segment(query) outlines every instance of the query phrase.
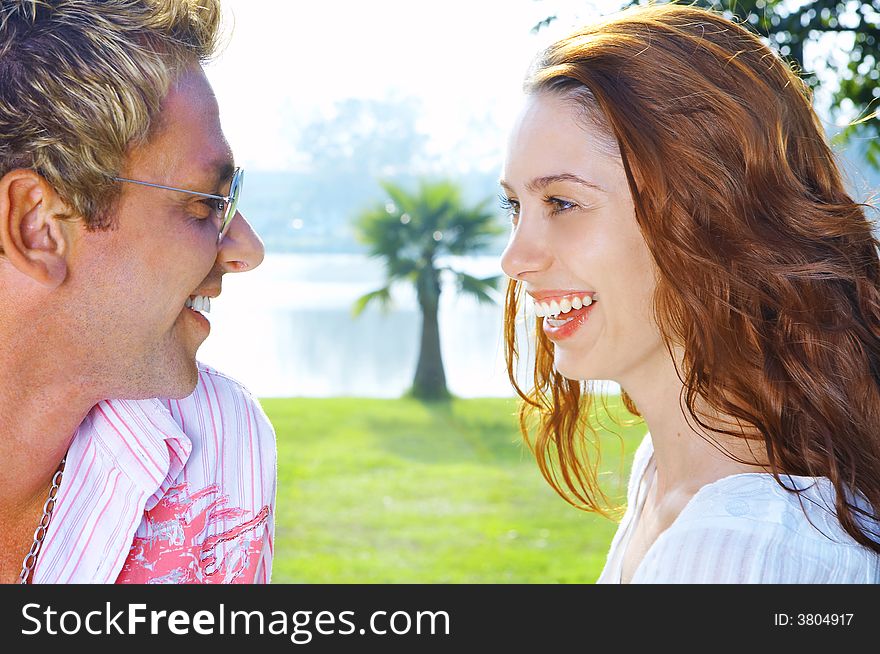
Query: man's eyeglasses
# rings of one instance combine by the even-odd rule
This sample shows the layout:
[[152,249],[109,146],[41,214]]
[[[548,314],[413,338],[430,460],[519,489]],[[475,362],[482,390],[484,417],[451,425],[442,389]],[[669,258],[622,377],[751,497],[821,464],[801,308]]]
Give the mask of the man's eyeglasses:
[[217,200],[216,210],[219,221],[219,229],[218,244],[222,241],[236,213],[243,183],[243,170],[235,167],[231,181],[229,195],[225,196],[205,193],[136,180],[118,177],[114,177],[113,181],[130,183],[155,188],[185,193],[193,195]]

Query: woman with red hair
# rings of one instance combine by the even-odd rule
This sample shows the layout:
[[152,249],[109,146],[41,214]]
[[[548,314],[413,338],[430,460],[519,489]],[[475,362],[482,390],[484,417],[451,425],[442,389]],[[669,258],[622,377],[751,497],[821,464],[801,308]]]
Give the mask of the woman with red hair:
[[[713,13],[689,7],[666,5],[632,9],[579,31],[547,48],[526,79],[526,102],[511,135],[502,182],[513,228],[501,265],[510,278],[504,315],[508,371],[523,402],[520,416],[523,433],[546,479],[569,503],[610,516],[608,500],[597,482],[598,444],[589,380],[618,381],[626,408],[646,421],[649,432],[634,456],[625,511],[599,582],[880,583],[880,261],[871,223],[846,191],[804,84],[778,56],[747,30]],[[526,392],[515,381],[522,311],[536,313],[534,388]]]

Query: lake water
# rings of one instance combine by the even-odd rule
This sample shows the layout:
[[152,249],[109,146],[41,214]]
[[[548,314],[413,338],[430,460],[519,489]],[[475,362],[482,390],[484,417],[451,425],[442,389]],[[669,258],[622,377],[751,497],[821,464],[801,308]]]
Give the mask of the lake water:
[[[402,286],[395,291],[393,307],[386,313],[373,306],[356,319],[351,316],[351,307],[358,296],[382,286],[385,271],[381,262],[361,255],[339,254],[269,254],[261,267],[249,273],[224,275],[222,295],[211,303],[212,333],[199,351],[199,359],[242,381],[257,397],[328,396],[398,397],[410,387],[417,360],[421,321],[413,289]],[[446,283],[441,297],[440,318],[441,343],[449,391],[461,397],[512,396],[503,361],[501,304],[487,305],[457,293],[453,283]],[[449,259],[449,263],[474,275],[501,274],[498,256]]]

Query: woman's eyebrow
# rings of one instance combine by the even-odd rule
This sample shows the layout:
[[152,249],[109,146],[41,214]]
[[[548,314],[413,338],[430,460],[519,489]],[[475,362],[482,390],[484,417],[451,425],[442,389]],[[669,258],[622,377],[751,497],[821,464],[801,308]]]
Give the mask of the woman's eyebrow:
[[[554,182],[569,182],[578,184],[603,193],[608,193],[602,186],[578,176],[570,173],[561,173],[535,178],[526,184],[526,189],[534,193],[539,192]],[[513,192],[509,184],[502,179],[497,183],[509,193]]]
[[557,182],[569,182],[578,184],[603,193],[608,193],[605,189],[599,185],[571,173],[561,173],[535,178],[526,184],[526,188],[531,192],[536,193],[542,190],[551,184]]

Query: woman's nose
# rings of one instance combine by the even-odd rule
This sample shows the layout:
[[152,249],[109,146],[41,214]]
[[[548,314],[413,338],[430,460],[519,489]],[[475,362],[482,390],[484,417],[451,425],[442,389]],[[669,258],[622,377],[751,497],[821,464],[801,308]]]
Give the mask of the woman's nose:
[[533,273],[537,273],[547,269],[552,259],[552,252],[549,247],[539,221],[524,220],[522,216],[512,231],[508,244],[502,255],[501,262],[502,269],[507,276],[519,281],[526,281],[526,277]]
[[218,261],[226,272],[242,272],[254,269],[262,263],[265,253],[263,242],[240,212],[236,212],[225,235],[220,243],[218,250]]

